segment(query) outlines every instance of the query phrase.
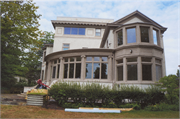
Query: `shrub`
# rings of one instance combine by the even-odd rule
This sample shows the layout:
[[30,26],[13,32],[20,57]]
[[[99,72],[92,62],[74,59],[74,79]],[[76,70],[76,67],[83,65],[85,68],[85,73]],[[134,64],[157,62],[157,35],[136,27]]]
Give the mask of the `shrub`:
[[148,105],[145,109],[145,110],[150,111],[169,111],[170,110],[175,111],[179,111],[179,105],[172,105],[164,103],[159,103],[161,104],[152,105]]

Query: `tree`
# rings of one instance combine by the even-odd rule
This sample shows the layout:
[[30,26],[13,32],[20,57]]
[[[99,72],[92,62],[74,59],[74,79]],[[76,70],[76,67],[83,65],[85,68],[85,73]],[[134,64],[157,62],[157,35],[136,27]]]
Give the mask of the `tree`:
[[178,69],[176,74],[178,78],[179,76],[180,78],[180,71]]
[[175,104],[179,102],[179,81],[177,76],[175,75],[170,75],[166,76],[162,78],[158,81],[158,86],[160,86],[162,91],[166,93],[166,96],[168,103],[173,104]]
[[38,46],[39,43],[38,38],[39,34],[40,36],[40,32],[38,28],[39,25],[38,20],[38,18],[39,20],[41,15],[38,15],[35,13],[38,8],[32,1],[25,1],[27,2],[21,1],[1,1],[1,56],[2,60],[1,67],[2,70],[1,75],[2,86],[7,87],[11,87],[16,81],[14,77],[16,75],[24,77],[29,68],[24,66],[26,65],[28,60],[30,60],[31,53],[36,51],[39,49],[34,47],[34,46]]

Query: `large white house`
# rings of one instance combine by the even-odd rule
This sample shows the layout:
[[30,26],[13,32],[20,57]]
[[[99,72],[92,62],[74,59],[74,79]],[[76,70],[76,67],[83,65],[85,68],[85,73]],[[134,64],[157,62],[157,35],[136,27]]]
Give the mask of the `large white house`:
[[137,85],[141,87],[145,87],[150,84],[153,84],[166,74],[163,39],[163,34],[167,29],[146,16],[138,11],[136,11],[116,21],[112,19],[83,18],[69,17],[57,17],[57,20],[52,20],[52,24],[55,30],[54,44],[46,44],[44,48],[44,53],[41,77],[42,80],[47,82],[47,85],[49,85],[54,81],[60,80],[86,82],[97,81],[103,84],[112,85],[115,83],[118,84],[130,84]]

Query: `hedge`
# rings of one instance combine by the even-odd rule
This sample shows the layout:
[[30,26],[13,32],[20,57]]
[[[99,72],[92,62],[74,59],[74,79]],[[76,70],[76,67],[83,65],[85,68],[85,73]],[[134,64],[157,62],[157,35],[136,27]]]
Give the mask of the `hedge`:
[[152,86],[143,90],[136,86],[132,86],[122,85],[119,88],[118,85],[113,85],[115,86],[111,89],[110,87],[102,85],[96,82],[90,83],[69,82],[61,81],[61,82],[54,84],[48,92],[50,96],[52,96],[60,106],[65,107],[76,107],[80,106],[99,107],[121,107],[125,104],[125,100],[130,100],[130,102],[137,106],[138,105],[142,105],[140,106],[159,103],[164,97],[164,95],[157,86]]

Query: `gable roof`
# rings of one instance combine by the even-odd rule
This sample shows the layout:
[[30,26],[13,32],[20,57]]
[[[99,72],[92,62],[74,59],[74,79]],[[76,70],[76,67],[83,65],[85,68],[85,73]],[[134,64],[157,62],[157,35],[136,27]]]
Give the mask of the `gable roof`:
[[110,23],[108,23],[105,29],[105,30],[100,46],[101,49],[104,45],[110,30],[110,29],[114,29],[120,27],[124,25],[128,25],[127,24],[123,24],[124,22],[129,20],[130,19],[134,17],[137,17],[141,20],[145,22],[143,23],[149,24],[153,24],[153,25],[158,27],[161,31],[163,34],[167,29],[167,28],[162,26],[148,17],[137,10],[120,19],[114,22]]

